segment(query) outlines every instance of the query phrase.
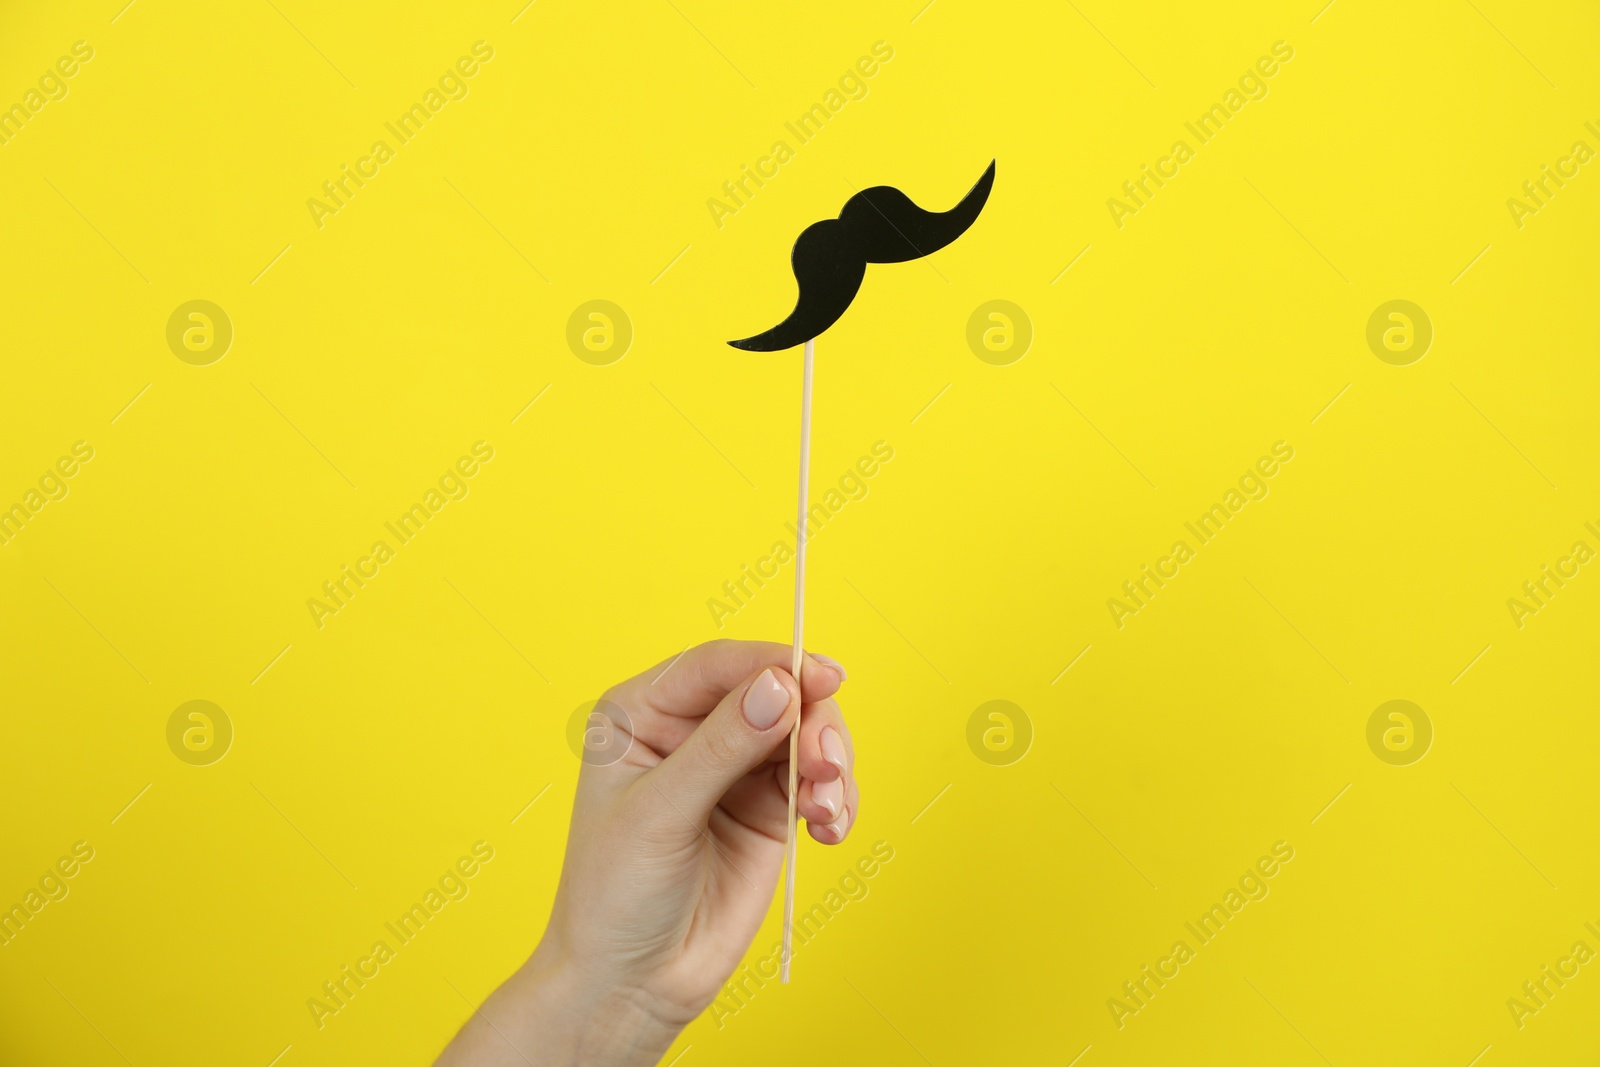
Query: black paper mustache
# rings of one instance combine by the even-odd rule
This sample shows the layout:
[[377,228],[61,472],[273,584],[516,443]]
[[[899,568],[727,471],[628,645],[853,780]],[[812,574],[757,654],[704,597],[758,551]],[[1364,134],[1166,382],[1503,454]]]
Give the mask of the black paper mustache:
[[859,192],[847,200],[838,217],[814,223],[801,233],[792,250],[792,269],[800,290],[797,302],[789,317],[761,334],[727,343],[747,351],[778,351],[799,345],[825,331],[845,313],[861,286],[867,263],[898,263],[921,258],[950,244],[970,227],[986,204],[996,174],[993,160],[983,175],[955,207],[943,212],[926,211],[893,186],[877,186]]

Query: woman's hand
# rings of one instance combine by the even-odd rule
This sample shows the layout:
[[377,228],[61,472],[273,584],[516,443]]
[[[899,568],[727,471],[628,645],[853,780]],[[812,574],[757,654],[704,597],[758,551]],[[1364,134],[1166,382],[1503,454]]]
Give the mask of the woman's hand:
[[814,840],[831,846],[844,840],[860,811],[850,736],[834,697],[845,678],[844,670],[826,657],[807,656],[800,686],[789,673],[792,649],[777,643],[717,641],[690,650],[610,689],[591,715],[560,884],[546,934],[529,960],[474,1015],[438,1061],[440,1065],[655,1064],[681,1029],[709,1005],[744,955],[769,910],[784,857],[790,728],[800,716],[798,810]]

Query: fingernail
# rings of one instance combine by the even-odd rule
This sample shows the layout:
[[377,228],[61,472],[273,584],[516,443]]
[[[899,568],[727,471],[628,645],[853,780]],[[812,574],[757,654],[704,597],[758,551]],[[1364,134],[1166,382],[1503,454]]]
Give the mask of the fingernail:
[[817,661],[833,668],[839,673],[841,681],[846,680],[848,676],[846,671],[842,664],[828,656],[815,653],[811,653],[811,657]]
[[831,782],[821,783],[813,782],[812,798],[816,803],[827,811],[832,820],[837,821],[843,806],[844,790],[843,778]]
[[840,735],[833,727],[827,726],[822,729],[819,740],[821,753],[825,761],[832,765],[843,775],[846,769],[846,752]]
[[789,702],[789,693],[777,680],[772,671],[768,668],[749,687],[743,699],[742,706],[745,717],[752,727],[758,730],[765,730],[771,727],[781,718]]
[[826,827],[828,828],[840,842],[844,839],[849,829],[851,820],[851,812],[846,808],[842,816]]

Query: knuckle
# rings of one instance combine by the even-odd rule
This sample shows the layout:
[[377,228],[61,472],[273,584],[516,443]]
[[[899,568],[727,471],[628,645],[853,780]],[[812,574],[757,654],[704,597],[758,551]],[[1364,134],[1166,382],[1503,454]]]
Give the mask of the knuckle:
[[717,766],[724,766],[741,762],[743,757],[742,748],[733,730],[722,724],[713,724],[708,722],[705,726],[705,734],[703,744],[708,759]]

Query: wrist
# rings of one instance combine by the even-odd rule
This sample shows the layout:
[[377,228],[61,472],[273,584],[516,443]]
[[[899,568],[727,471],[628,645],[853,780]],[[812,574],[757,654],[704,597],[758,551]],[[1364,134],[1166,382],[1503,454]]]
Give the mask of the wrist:
[[658,1063],[689,1019],[633,983],[595,969],[591,962],[544,941],[506,985],[527,1008],[529,1040],[543,1052],[540,1064],[606,1067],[645,1067]]

